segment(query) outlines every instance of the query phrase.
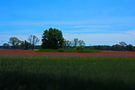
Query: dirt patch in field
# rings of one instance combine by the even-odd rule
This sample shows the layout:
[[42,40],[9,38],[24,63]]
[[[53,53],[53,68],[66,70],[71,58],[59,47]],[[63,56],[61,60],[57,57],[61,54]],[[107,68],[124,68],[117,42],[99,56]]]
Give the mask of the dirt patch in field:
[[21,56],[36,57],[128,57],[135,58],[135,52],[105,52],[91,53],[76,53],[62,52],[37,52],[26,50],[0,50],[0,56]]

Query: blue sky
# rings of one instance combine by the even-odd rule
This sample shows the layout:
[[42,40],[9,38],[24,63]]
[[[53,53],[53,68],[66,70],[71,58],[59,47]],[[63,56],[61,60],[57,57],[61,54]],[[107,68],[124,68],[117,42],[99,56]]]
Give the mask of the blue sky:
[[87,45],[99,45],[97,44],[106,45],[110,45],[115,44],[121,41],[124,41],[131,44],[135,44],[135,0],[0,0],[0,44],[1,44],[8,41],[9,37],[13,36],[17,36],[19,38],[23,40],[28,38],[28,36],[32,34],[36,35],[41,39],[43,31],[48,28],[51,27],[57,28],[61,30],[62,30],[64,37],[68,40],[72,40],[73,38],[77,38],[81,39],[85,41]]

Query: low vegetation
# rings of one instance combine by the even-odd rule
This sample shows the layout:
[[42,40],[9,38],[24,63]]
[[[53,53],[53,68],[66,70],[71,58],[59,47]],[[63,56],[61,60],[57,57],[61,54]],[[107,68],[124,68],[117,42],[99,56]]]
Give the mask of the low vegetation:
[[92,49],[94,50],[90,49],[85,49],[71,48],[61,48],[59,49],[44,49],[34,50],[37,52],[73,52],[86,53],[94,53],[101,52],[101,50],[96,50]]
[[0,57],[0,90],[134,90],[135,88],[134,83],[135,85],[135,66],[135,58],[46,58],[18,57]]

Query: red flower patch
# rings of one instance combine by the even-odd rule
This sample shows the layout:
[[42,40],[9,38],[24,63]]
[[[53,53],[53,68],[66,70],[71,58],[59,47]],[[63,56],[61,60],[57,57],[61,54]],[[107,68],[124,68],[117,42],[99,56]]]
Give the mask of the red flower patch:
[[0,50],[0,56],[25,56],[40,57],[131,57],[135,58],[135,52],[105,52],[91,53],[79,53],[71,52],[73,53],[65,52],[36,52],[32,51],[18,50]]

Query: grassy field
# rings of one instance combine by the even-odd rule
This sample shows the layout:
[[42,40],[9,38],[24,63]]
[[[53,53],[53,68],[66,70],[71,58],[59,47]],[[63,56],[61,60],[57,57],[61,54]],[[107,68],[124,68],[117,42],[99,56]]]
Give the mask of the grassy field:
[[59,49],[40,49],[35,51],[38,52],[74,52],[87,53],[94,53],[101,52],[101,50],[97,50],[87,49],[79,49],[81,50],[74,48],[63,48]]
[[42,58],[22,57],[0,57],[0,90],[135,90],[135,58]]

